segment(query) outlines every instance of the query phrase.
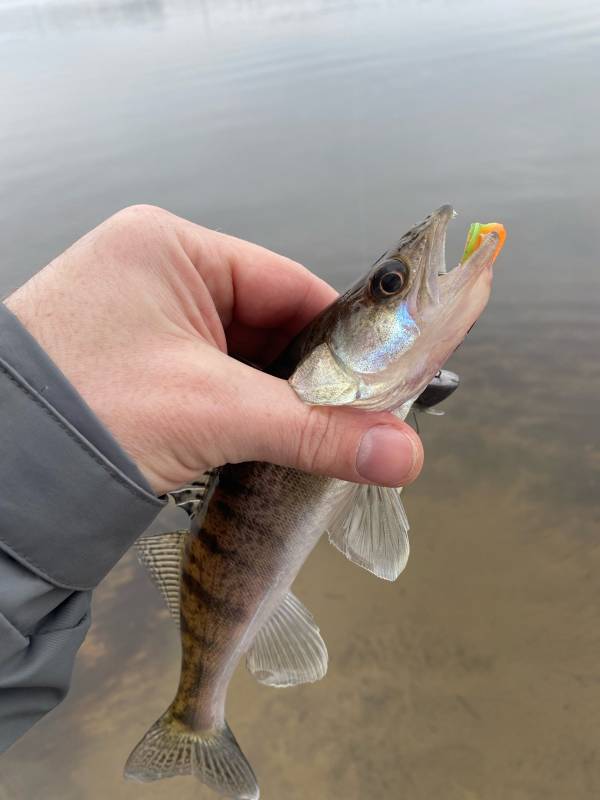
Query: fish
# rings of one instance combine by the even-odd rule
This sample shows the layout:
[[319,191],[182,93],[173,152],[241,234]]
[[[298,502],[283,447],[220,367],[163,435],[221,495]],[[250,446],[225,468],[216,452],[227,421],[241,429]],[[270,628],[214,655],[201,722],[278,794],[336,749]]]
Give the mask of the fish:
[[[174,700],[133,750],[125,766],[125,777],[144,782],[181,775],[193,775],[220,795],[238,800],[255,800],[260,796],[257,779],[225,719],[226,689],[241,658],[257,681],[277,688],[319,681],[327,672],[328,652],[313,616],[291,590],[294,579],[320,538],[327,533],[332,544],[353,562],[383,579],[395,580],[405,567],[409,553],[408,524],[398,489],[352,483],[265,462],[229,464],[207,473],[197,484],[174,493],[177,503],[192,515],[190,530],[142,537],[138,542],[138,556],[163,594],[180,632],[182,651],[180,681]],[[370,410],[389,410],[403,419],[484,310],[491,291],[493,262],[499,247],[499,228],[483,233],[460,264],[448,272],[445,263],[446,229],[455,212],[445,204],[412,228],[374,263],[365,275],[321,313],[290,344],[268,370],[288,382],[301,400],[314,406],[347,406]]]

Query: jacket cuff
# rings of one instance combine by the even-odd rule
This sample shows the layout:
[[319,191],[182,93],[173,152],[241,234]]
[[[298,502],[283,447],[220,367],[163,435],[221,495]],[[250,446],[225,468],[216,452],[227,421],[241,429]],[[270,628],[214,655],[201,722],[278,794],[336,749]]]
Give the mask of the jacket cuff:
[[5,306],[0,303],[0,547],[30,569],[55,585],[71,589],[91,589],[100,581],[162,509],[164,502],[154,495],[135,464],[127,456],[43,350]]

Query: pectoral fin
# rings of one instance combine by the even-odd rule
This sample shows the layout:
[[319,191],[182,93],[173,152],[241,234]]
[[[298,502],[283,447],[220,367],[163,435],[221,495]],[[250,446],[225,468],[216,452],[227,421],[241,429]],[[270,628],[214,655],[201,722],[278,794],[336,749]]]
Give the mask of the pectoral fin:
[[260,629],[246,657],[247,668],[260,683],[275,687],[285,687],[319,680],[326,674],[328,661],[327,649],[311,614],[297,598],[290,592],[285,597],[282,603]]
[[351,492],[328,530],[329,541],[345,555],[348,559],[379,577],[391,581],[396,580],[405,567],[409,556],[408,522],[400,496],[400,489],[357,484],[355,490]]

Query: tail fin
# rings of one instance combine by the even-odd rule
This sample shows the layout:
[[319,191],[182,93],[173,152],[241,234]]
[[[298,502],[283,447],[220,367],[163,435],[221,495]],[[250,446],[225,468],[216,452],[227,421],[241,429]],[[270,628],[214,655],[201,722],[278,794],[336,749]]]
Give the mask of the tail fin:
[[149,730],[130,755],[125,767],[125,778],[144,782],[182,775],[193,775],[223,796],[240,800],[259,800],[259,789],[253,771],[226,722],[221,729],[199,732],[190,729],[174,719],[168,710]]

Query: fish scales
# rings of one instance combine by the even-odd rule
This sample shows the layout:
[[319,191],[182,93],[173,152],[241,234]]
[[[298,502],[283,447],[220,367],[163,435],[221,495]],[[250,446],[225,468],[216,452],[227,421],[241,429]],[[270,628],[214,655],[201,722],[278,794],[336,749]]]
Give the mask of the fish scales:
[[183,653],[181,683],[172,709],[174,718],[205,730],[223,722],[226,687],[239,658],[261,625],[286,594],[300,568],[326,529],[340,496],[348,492],[348,483],[262,462],[248,462],[223,468],[206,514],[200,525],[193,524],[182,562],[181,608]]

